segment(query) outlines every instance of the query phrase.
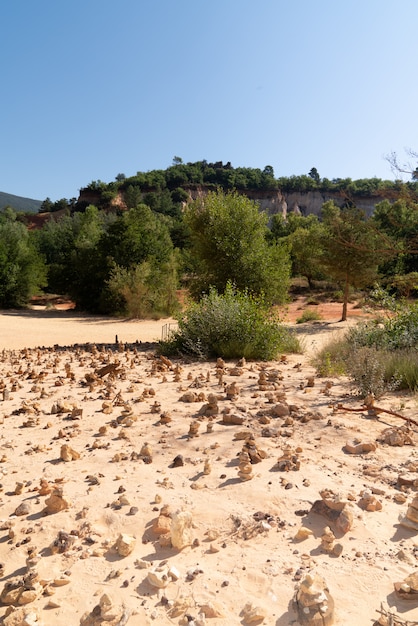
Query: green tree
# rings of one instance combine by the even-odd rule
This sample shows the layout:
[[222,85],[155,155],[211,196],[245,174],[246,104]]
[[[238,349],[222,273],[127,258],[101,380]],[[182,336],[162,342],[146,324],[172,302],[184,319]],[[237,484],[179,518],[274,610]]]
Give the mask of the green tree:
[[386,200],[376,205],[372,219],[379,231],[387,235],[389,239],[393,242],[393,246],[398,252],[396,258],[389,262],[382,264],[381,268],[385,275],[390,276],[409,273],[418,271],[418,204],[407,199],[399,199],[392,203]]
[[312,167],[308,174],[316,183],[320,183],[320,176],[317,169],[318,168]]
[[346,320],[350,286],[361,288],[372,284],[377,279],[379,263],[384,256],[390,256],[393,252],[391,248],[387,246],[387,240],[381,236],[371,221],[366,220],[365,213],[356,208],[340,209],[330,200],[323,205],[322,214],[326,231],[326,236],[323,241],[322,263],[328,274],[338,281],[342,283],[344,296],[341,322]]
[[43,258],[38,252],[33,242],[32,237],[26,226],[16,219],[16,213],[11,209],[7,209],[0,214],[0,306],[4,308],[19,307],[26,305],[31,297],[46,285],[46,268]]
[[246,289],[255,294],[263,293],[269,302],[283,302],[286,298],[289,284],[290,262],[287,247],[277,243],[270,245],[267,240],[267,215],[259,210],[258,205],[246,197],[235,192],[225,193],[220,191],[213,192],[189,205],[185,211],[184,218],[191,231],[191,246],[190,253],[195,263],[195,275],[191,287],[192,293],[197,296],[207,291],[212,286],[221,294],[230,280],[238,289]]
[[298,275],[303,276],[307,279],[310,289],[313,288],[315,280],[319,280],[324,277],[322,264],[323,246],[325,236],[325,227],[317,220],[308,226],[296,228],[288,237],[291,247],[292,271],[293,275]]

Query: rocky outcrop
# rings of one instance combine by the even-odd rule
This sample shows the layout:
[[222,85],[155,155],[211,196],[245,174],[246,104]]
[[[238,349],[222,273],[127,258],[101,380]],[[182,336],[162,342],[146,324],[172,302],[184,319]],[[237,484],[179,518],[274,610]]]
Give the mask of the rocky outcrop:
[[[342,206],[349,201],[354,203],[357,207],[365,211],[368,216],[372,214],[376,205],[387,198],[380,196],[358,196],[349,199],[344,192],[323,192],[319,191],[299,192],[287,192],[280,190],[243,190],[244,194],[259,205],[261,211],[265,211],[270,217],[276,214],[281,214],[285,216],[289,213],[294,212],[304,215],[312,214],[319,215],[323,204],[332,199],[338,206]],[[101,205],[101,195],[99,190],[93,190],[86,188],[80,190],[78,203],[87,205],[88,204]],[[208,191],[203,187],[195,187],[187,190],[190,201],[205,195]],[[111,202],[111,208],[127,209],[123,193],[119,192]]]

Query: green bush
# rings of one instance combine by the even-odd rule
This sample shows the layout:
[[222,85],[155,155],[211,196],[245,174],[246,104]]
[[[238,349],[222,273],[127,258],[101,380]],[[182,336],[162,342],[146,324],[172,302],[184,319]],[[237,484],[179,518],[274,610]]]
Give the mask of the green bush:
[[392,391],[398,387],[398,381],[395,375],[391,376],[387,369],[387,362],[386,353],[373,347],[363,347],[352,351],[349,361],[347,363],[347,373],[361,397],[365,397],[371,393],[377,398],[381,396],[388,391]]
[[346,373],[346,366],[350,349],[348,342],[344,339],[332,339],[313,357],[312,362],[313,366],[316,368],[318,376],[324,377],[331,376],[338,376]]
[[386,319],[378,325],[373,321],[363,322],[350,330],[348,336],[348,340],[355,345],[362,346],[374,346],[377,348],[391,350],[400,350],[412,348],[418,346],[418,303],[405,308],[390,318]]
[[310,309],[305,309],[307,310],[303,311],[302,315],[296,319],[296,323],[298,324],[313,321],[318,321],[322,319],[322,318],[321,314],[314,310]]
[[418,388],[418,353],[416,349],[418,342],[418,306],[414,305],[402,310],[390,318],[378,323],[374,321],[363,322],[348,330],[342,339],[331,342],[318,353],[313,360],[319,375],[326,376],[344,374],[350,378],[359,394],[364,396],[371,392],[377,397],[388,391],[399,389],[415,392]]
[[296,336],[287,328],[281,324],[279,319],[266,304],[262,297],[252,295],[245,291],[236,290],[229,282],[223,294],[219,294],[213,287],[198,303],[192,303],[189,307],[178,319],[179,329],[166,341],[160,343],[160,352],[167,355],[181,354],[204,359],[220,357],[227,359],[239,358],[267,360],[274,360],[281,352],[301,352],[301,346]]
[[110,312],[138,319],[158,319],[164,316],[173,315],[179,308],[176,292],[177,287],[174,257],[171,262],[158,264],[152,261],[146,261],[126,269],[115,264],[104,289],[102,307],[108,308]]

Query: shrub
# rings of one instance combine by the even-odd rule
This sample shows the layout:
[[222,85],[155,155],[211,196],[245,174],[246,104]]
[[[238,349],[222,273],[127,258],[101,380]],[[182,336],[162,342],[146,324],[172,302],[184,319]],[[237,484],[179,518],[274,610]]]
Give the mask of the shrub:
[[360,396],[364,397],[371,393],[377,398],[381,396],[386,392],[396,389],[398,385],[397,379],[393,376],[389,378],[386,366],[387,361],[385,352],[372,347],[364,347],[353,350],[347,363],[347,372],[355,387]]
[[160,351],[164,354],[185,354],[202,359],[221,357],[228,359],[238,358],[272,360],[281,352],[301,352],[299,340],[291,331],[281,324],[277,315],[273,313],[261,296],[254,296],[245,291],[236,290],[229,282],[223,294],[219,294],[213,287],[198,303],[193,303],[178,318],[179,327],[169,340],[160,343]]
[[298,324],[313,321],[318,321],[322,319],[322,318],[321,314],[314,310],[310,309],[306,309],[299,318],[296,319],[296,323]]
[[179,306],[176,296],[176,287],[175,266],[170,262],[157,264],[151,261],[145,261],[128,269],[115,265],[112,270],[103,295],[103,307],[107,307],[110,312],[126,315],[131,318],[151,318],[158,319],[163,316],[171,315],[177,311]]
[[385,360],[385,377],[388,381],[392,379],[397,381],[397,389],[416,392],[418,388],[418,355],[416,350],[410,349],[408,350],[402,350],[387,352],[386,351],[384,356]]
[[318,376],[324,377],[329,376],[338,376],[346,373],[346,365],[350,348],[348,342],[344,339],[332,339],[316,354],[312,360],[312,364],[316,368]]

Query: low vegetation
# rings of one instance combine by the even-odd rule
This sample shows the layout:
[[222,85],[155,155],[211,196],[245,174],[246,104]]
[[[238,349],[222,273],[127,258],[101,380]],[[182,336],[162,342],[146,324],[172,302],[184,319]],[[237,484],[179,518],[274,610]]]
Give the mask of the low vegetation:
[[313,309],[305,309],[301,315],[301,316],[296,319],[296,323],[299,324],[308,322],[317,321],[321,320],[322,318],[321,314]]
[[351,379],[356,390],[363,398],[371,392],[377,397],[395,389],[416,392],[418,388],[418,354],[417,350],[418,340],[418,303],[404,306],[400,310],[384,320],[374,320],[363,322],[348,330],[342,339],[333,341],[323,348],[313,360],[319,375],[324,376],[345,374]]
[[301,352],[301,346],[296,336],[280,322],[278,316],[273,313],[262,297],[253,295],[246,291],[239,291],[228,283],[223,294],[219,294],[213,287],[198,303],[192,303],[178,318],[178,328],[168,340],[160,343],[160,353],[167,355],[185,355],[204,360],[210,358],[221,357],[225,359],[233,359],[240,358],[264,360],[273,360],[282,352]]

